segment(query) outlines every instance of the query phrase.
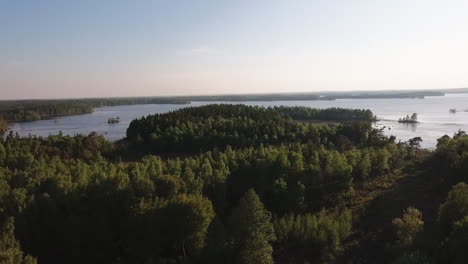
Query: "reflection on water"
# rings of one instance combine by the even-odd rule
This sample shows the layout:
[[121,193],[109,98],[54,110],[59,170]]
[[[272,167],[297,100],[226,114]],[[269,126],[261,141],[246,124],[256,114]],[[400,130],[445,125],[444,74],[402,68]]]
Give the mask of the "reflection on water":
[[[376,123],[376,127],[383,128],[386,135],[393,135],[403,141],[419,136],[423,139],[422,146],[428,148],[434,148],[438,138],[446,134],[451,136],[460,129],[468,131],[468,112],[462,111],[468,108],[468,94],[454,94],[441,97],[429,97],[425,99],[347,99],[332,101],[285,101],[263,102],[242,102],[247,105],[272,106],[284,105],[289,106],[307,106],[317,108],[337,107],[359,109],[369,109],[379,117],[380,121]],[[31,135],[46,136],[53,134],[58,134],[61,130],[65,135],[86,134],[96,132],[103,135],[110,140],[117,140],[125,137],[127,127],[133,119],[156,113],[163,113],[176,110],[182,107],[204,105],[217,102],[195,102],[190,105],[137,105],[96,108],[94,113],[74,116],[60,117],[55,119],[13,124],[12,130],[23,136]],[[398,123],[397,119],[417,112],[420,123],[416,124]],[[116,124],[108,124],[108,117],[120,116],[121,122]],[[449,113],[452,108],[458,109],[457,113]],[[232,102],[238,104],[240,102]]]
[[417,130],[417,126],[420,124],[416,123],[398,123],[399,126],[403,126],[400,129],[410,130],[412,132],[416,132]]

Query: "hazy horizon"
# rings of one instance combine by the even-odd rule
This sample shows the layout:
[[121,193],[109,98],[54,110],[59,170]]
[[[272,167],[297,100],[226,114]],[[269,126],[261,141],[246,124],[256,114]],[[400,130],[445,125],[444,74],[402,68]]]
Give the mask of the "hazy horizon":
[[421,90],[464,88],[468,86],[468,36],[465,31],[468,24],[468,2],[460,0],[438,1],[434,0],[394,1],[304,1],[261,0],[257,1],[166,1],[78,1],[68,2],[55,0],[35,1],[19,1],[4,1],[0,10],[0,100],[22,99],[167,96],[226,94],[297,93],[338,91]]
[[181,97],[214,96],[227,96],[250,95],[270,95],[293,94],[331,94],[336,93],[341,94],[348,94],[353,93],[357,94],[388,93],[402,93],[421,92],[425,91],[428,92],[437,91],[449,93],[457,93],[452,90],[464,90],[460,93],[464,93],[468,92],[468,87],[462,87],[458,88],[452,88],[430,89],[401,89],[369,90],[333,90],[325,91],[321,90],[317,91],[301,91],[297,92],[293,91],[289,92],[255,92],[233,93],[202,93],[186,94],[170,95],[172,94],[164,95],[139,95],[137,94],[129,96],[99,96],[91,97],[93,96],[77,97],[43,97],[31,98],[27,97],[21,98],[15,98],[7,99],[1,98],[0,101],[45,100],[67,100],[82,99],[127,98],[143,98],[160,97],[164,98]]

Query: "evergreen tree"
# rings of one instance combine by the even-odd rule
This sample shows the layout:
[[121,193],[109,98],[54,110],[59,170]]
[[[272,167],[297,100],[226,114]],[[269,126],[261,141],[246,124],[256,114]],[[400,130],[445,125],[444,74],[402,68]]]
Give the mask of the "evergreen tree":
[[455,222],[453,226],[453,230],[448,240],[447,246],[448,248],[447,250],[451,263],[458,264],[466,263],[468,259],[468,253],[467,249],[468,241],[468,214],[462,220]]
[[233,243],[234,256],[236,263],[243,264],[270,264],[274,262],[272,256],[273,250],[270,243],[275,240],[275,236],[273,226],[271,222],[271,214],[264,207],[255,191],[251,189],[244,194],[244,195],[240,200],[238,205],[232,212],[230,219],[230,227]]
[[445,203],[442,204],[439,211],[439,222],[441,225],[442,230],[445,234],[449,234],[452,229],[453,224],[457,221],[460,221],[464,217],[468,215],[468,184],[464,183],[460,183],[455,185],[449,193],[448,197]]
[[36,259],[30,256],[23,253],[20,246],[20,243],[16,240],[14,232],[14,223],[13,218],[10,217],[1,223],[0,230],[0,264],[37,264]]

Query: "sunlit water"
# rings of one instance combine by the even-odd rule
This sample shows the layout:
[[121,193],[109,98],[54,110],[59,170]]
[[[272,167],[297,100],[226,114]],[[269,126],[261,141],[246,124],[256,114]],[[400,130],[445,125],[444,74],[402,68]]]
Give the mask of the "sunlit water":
[[[434,148],[438,138],[446,134],[451,136],[460,129],[468,131],[468,109],[468,94],[450,94],[442,97],[428,97],[424,99],[344,99],[332,101],[284,101],[262,102],[241,102],[247,105],[276,106],[282,105],[289,106],[307,106],[317,108],[342,107],[342,108],[369,109],[381,119],[375,126],[382,128],[386,127],[384,131],[388,135],[394,135],[400,140],[404,141],[417,136],[423,137],[422,146],[426,148]],[[139,105],[108,107],[96,108],[94,112],[90,114],[63,117],[59,117],[51,120],[44,120],[32,122],[16,123],[12,125],[12,130],[22,136],[34,135],[45,136],[57,134],[61,131],[65,135],[86,134],[96,132],[103,135],[108,139],[114,141],[125,137],[127,127],[133,119],[155,113],[163,113],[184,107],[204,105],[217,102],[194,102],[189,105]],[[415,125],[398,123],[397,119],[417,112],[420,123]],[[108,117],[118,117],[122,120],[117,124],[107,124]],[[458,109],[457,113],[448,112],[453,108]]]

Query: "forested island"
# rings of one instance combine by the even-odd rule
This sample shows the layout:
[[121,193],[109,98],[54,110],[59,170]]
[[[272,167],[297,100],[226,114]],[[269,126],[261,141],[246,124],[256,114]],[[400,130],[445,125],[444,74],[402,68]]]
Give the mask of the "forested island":
[[120,121],[120,117],[115,117],[117,118],[111,117],[109,117],[107,123],[110,124],[115,124],[120,123],[121,119]]
[[417,113],[413,113],[411,116],[407,115],[408,116],[399,119],[398,122],[401,123],[415,124],[419,123],[418,121],[418,117]]
[[210,150],[214,148],[223,148],[227,146],[248,147],[256,147],[263,144],[306,143],[321,133],[336,133],[327,130],[334,129],[352,129],[348,127],[318,126],[302,122],[298,122],[294,120],[311,121],[366,121],[370,123],[375,117],[370,110],[357,110],[334,108],[322,110],[303,107],[278,107],[268,108],[240,105],[229,105],[211,105],[200,107],[189,107],[165,114],[158,114],[145,117],[141,119],[132,121],[127,131],[127,139],[132,146],[136,146],[138,153],[145,149],[153,154],[196,153],[202,150]]
[[127,132],[127,138],[114,144],[96,134],[71,136],[20,137],[11,133],[0,141],[0,264],[117,263],[327,263],[465,263],[468,258],[468,190],[467,179],[468,136],[463,132],[440,138],[436,150],[431,152],[420,148],[421,138],[398,143],[370,125],[375,116],[368,110],[327,109],[321,110],[302,107],[285,107],[265,108],[240,105],[210,105],[186,108],[165,114],[152,115],[132,121]]

